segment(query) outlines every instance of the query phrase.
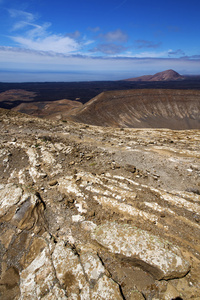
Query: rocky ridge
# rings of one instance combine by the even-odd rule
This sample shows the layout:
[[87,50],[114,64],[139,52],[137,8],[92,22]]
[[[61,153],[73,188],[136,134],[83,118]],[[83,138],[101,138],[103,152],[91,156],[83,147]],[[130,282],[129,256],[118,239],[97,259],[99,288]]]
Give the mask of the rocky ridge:
[[148,299],[172,299],[178,297],[185,299],[200,299],[200,242],[200,154],[199,150],[200,134],[199,130],[176,131],[164,129],[119,129],[98,127],[75,123],[44,120],[1,109],[0,114],[1,145],[0,150],[0,250],[0,299]]

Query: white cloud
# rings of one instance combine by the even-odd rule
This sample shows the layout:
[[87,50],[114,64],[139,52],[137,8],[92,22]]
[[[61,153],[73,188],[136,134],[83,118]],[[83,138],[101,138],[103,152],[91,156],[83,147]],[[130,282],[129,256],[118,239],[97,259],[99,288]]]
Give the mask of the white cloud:
[[77,51],[80,47],[80,46],[76,41],[69,37],[67,37],[56,35],[52,35],[50,36],[46,36],[48,37],[34,39],[17,36],[11,38],[21,46],[25,48],[42,51],[51,51],[59,53],[70,53],[74,51]]
[[[36,21],[37,17],[31,13],[25,11],[19,10],[10,9],[9,11],[10,15],[15,22],[12,28],[12,32],[14,32],[10,37],[16,44],[17,47],[19,47],[39,51],[43,51],[59,53],[66,54],[79,54],[81,51],[85,53],[90,50],[88,46],[91,44],[94,44],[98,41],[89,39],[85,36],[81,37],[80,31],[76,30],[75,32],[63,34],[55,34],[50,32],[49,28],[52,24],[47,22],[40,24]],[[99,38],[109,44],[104,47],[102,52],[106,54],[112,54],[121,52],[127,48],[118,44],[127,42],[128,38],[127,34],[120,29],[116,29],[118,30],[110,31],[104,34],[100,34],[95,38]],[[90,28],[91,31],[96,32],[101,29],[97,27],[95,28]],[[111,50],[109,49],[109,45],[113,45]]]
[[136,46],[138,49],[145,48],[155,48],[153,49],[160,47],[162,43],[161,42],[157,42],[156,44],[156,42],[140,39],[135,41],[136,45]]
[[34,15],[28,12],[19,10],[13,10],[13,9],[9,11],[11,17],[17,20],[13,26],[12,31],[16,32],[17,31],[23,29],[23,34],[16,34],[9,37],[15,42],[16,42],[17,46],[29,49],[40,51],[49,51],[67,54],[79,50],[81,46],[75,39],[81,34],[77,30],[71,37],[66,35],[53,34],[48,31],[48,29],[51,25],[51,23],[44,23],[40,25],[35,22],[36,18]]

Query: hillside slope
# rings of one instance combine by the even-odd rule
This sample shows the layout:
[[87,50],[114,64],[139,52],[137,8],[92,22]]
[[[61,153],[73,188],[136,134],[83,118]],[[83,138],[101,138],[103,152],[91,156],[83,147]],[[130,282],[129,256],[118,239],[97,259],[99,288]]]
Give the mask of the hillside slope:
[[40,117],[44,117],[50,119],[62,119],[72,112],[73,112],[78,108],[82,106],[82,103],[78,101],[72,101],[67,99],[64,99],[60,100],[51,101],[37,102],[33,102],[29,103],[25,102],[20,104],[11,110],[15,111],[28,114],[34,116]]
[[129,90],[104,92],[92,99],[81,108],[77,110],[75,114],[71,115],[71,119],[76,121],[94,125],[107,126],[122,127],[145,128],[159,128],[182,129],[200,129],[200,91],[190,90],[174,90],[144,89],[142,90]]

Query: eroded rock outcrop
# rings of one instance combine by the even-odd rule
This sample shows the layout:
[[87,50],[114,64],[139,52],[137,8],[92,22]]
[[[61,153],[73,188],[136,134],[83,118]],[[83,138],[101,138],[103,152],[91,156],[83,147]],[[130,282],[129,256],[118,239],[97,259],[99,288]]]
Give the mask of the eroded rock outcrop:
[[93,234],[94,239],[100,244],[106,248],[111,252],[119,255],[125,258],[130,258],[134,264],[149,271],[152,275],[158,279],[170,279],[177,278],[185,276],[188,272],[190,268],[189,262],[185,261],[177,247],[175,247],[168,242],[168,241],[153,235],[143,230],[130,226],[122,224],[112,223],[107,223],[107,224],[99,226],[96,228]]
[[0,292],[2,299],[13,299],[23,293],[19,287],[19,283],[23,277],[20,273],[23,268],[33,260],[44,246],[40,243],[36,237],[38,233],[44,231],[45,223],[44,225],[43,218],[44,204],[38,196],[29,191],[26,191],[20,186],[11,183],[9,184],[1,184],[0,189],[0,213],[1,231],[0,235],[1,255],[1,269]]
[[50,122],[11,112],[0,110],[0,226],[0,298],[9,300],[14,299],[110,299],[170,299],[178,296],[184,299],[198,299],[200,286],[200,250],[199,246],[200,228],[200,155],[199,150],[200,134],[198,130],[183,131],[161,130],[117,129],[88,126],[75,123]]

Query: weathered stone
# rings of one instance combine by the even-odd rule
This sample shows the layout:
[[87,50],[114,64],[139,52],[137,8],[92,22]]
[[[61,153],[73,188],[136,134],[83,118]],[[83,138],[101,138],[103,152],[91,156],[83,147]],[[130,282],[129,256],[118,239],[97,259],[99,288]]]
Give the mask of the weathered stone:
[[53,180],[48,183],[50,186],[53,186],[57,184],[58,182],[58,180]]
[[13,228],[6,228],[5,230],[0,233],[0,240],[2,244],[2,246],[3,244],[5,248],[9,248],[8,247],[12,239],[15,234],[16,230]]
[[87,215],[89,216],[87,217],[94,217],[95,215],[95,211],[91,210],[92,211],[89,211]]
[[37,223],[44,209],[44,205],[42,201],[39,199],[37,195],[27,193],[25,194],[24,194],[21,200],[21,202],[22,202],[20,206],[18,205],[16,212],[11,221],[12,224],[16,226],[20,229],[22,230],[24,229],[28,229],[26,230],[33,228]]
[[85,157],[88,161],[89,160],[93,158],[93,154],[86,154]]
[[125,170],[129,172],[134,173],[136,172],[136,167],[132,165],[128,164],[126,164],[124,168],[125,168]]
[[87,276],[89,281],[91,282],[94,280],[98,280],[103,273],[105,273],[105,269],[100,260],[96,254],[89,252],[87,252],[82,254],[81,253],[80,257],[84,270]]
[[6,184],[8,185],[2,184],[0,184],[0,218],[3,216],[7,215],[7,219],[11,218],[14,213],[16,208],[15,205],[19,203],[22,196],[23,190],[19,187],[15,185],[11,184]]
[[51,260],[50,255],[48,248],[45,248],[32,262],[28,267],[21,272],[20,277],[20,285],[21,299],[35,299],[33,300],[39,299],[51,292],[52,288],[53,288],[56,281],[54,270]]
[[62,300],[69,299],[66,295],[65,291],[59,288],[60,287],[56,284],[51,290],[48,294],[43,297],[42,300],[59,300],[57,299]]
[[128,299],[131,300],[144,300],[145,298],[144,297],[139,291],[135,290],[133,291],[131,291],[131,292]]
[[31,240],[31,235],[29,235],[27,231],[23,231],[19,230],[21,231],[13,237],[11,242],[5,254],[5,260],[9,262],[9,264],[14,266],[18,266],[20,262],[20,260],[24,253],[26,251]]
[[0,284],[0,298],[6,300],[14,299],[18,299],[18,298],[20,294],[19,285],[20,275],[19,277],[19,272],[16,268],[12,267],[8,269],[1,275]]
[[151,234],[146,231],[130,226],[124,224],[110,223],[105,224],[97,227],[93,232],[93,238],[100,244],[111,252],[120,255],[118,256],[129,258],[134,263],[152,274],[156,279],[167,279],[183,277],[190,270],[190,264],[183,258],[179,249],[168,242],[168,241]]
[[167,300],[176,299],[178,297],[180,297],[180,295],[176,289],[177,288],[173,287],[170,283],[167,285],[167,289],[163,296],[163,300]]
[[105,275],[99,279],[93,290],[92,295],[92,299],[95,300],[105,300],[109,299],[110,300],[121,300],[123,299],[119,289],[119,286],[111,279]]
[[22,188],[16,186],[12,184],[8,184],[6,185],[1,185],[0,196],[0,204],[1,202],[0,211],[0,217],[2,217],[2,221],[10,221],[11,224],[17,227],[22,230],[23,229],[28,229],[33,228],[36,224],[40,216],[44,209],[44,204],[38,196],[33,193],[27,192],[24,193]]
[[79,295],[79,290],[81,290],[86,286],[88,285],[84,274],[83,269],[80,263],[78,256],[74,254],[74,253],[70,248],[65,246],[63,242],[59,242],[56,246],[54,251],[52,255],[53,263],[56,271],[56,275],[62,287],[66,290],[68,295],[72,297],[72,295]]
[[200,216],[199,215],[195,215],[194,218],[194,220],[198,223],[200,223]]
[[28,267],[28,266],[47,246],[47,244],[43,238],[35,238],[32,243],[28,252],[27,254],[26,251],[22,259],[21,260],[21,264],[22,264],[24,268]]

